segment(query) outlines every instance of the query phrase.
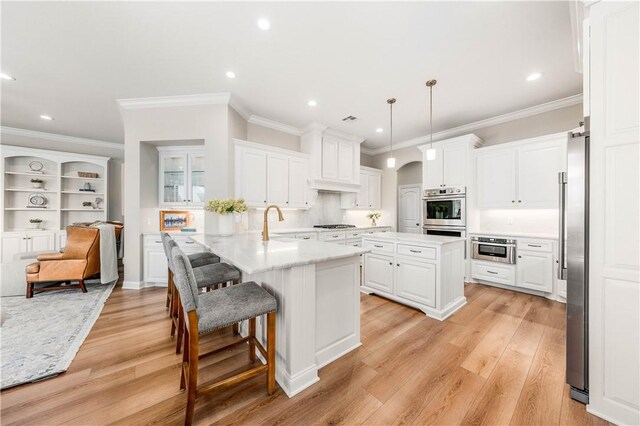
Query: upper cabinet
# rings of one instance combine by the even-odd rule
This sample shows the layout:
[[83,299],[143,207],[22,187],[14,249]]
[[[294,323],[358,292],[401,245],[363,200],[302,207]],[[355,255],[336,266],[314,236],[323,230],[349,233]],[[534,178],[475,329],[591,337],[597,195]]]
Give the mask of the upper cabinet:
[[360,188],[357,193],[349,192],[343,192],[341,195],[341,207],[344,209],[356,209],[375,210],[381,208],[381,191],[382,171],[377,169],[366,167],[360,167]]
[[271,204],[275,204],[281,207],[306,209],[310,207],[308,184],[308,157],[303,154],[244,141],[236,140],[235,157],[236,161],[235,174],[235,197],[244,198],[249,208],[261,208]]
[[435,160],[427,160],[426,155],[427,150],[431,147],[431,144],[422,145],[417,147],[423,152],[423,189],[450,187],[462,187],[467,186],[469,177],[468,172],[469,169],[468,164],[469,153],[471,149],[481,146],[483,140],[472,134],[468,134],[463,136],[433,143],[433,148],[436,153]]
[[200,146],[172,146],[170,147],[157,147],[159,154],[159,206],[164,207],[202,207],[204,203],[204,148]]
[[310,188],[314,189],[355,192],[360,189],[360,144],[363,139],[336,131],[317,123],[313,123],[305,129],[301,137],[301,151],[309,155],[310,167]]
[[563,166],[566,153],[566,137],[563,133],[535,139],[485,148],[476,151],[477,202],[479,208],[510,208],[514,207],[529,208],[558,208],[558,173],[565,170]]

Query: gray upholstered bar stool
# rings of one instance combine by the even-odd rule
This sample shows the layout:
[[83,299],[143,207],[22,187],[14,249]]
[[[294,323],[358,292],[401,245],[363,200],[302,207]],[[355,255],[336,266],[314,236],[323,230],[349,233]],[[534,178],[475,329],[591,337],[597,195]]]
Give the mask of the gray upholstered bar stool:
[[[175,291],[173,284],[173,273],[171,267],[171,248],[168,243],[169,240],[174,241],[171,235],[166,232],[161,232],[161,238],[168,265],[168,274],[166,303],[166,307],[169,308],[169,312],[170,316],[172,312],[172,298]],[[214,263],[219,263],[220,259],[218,256],[210,252],[205,251],[188,255],[187,255],[192,267],[198,267]],[[172,327],[171,335],[173,336],[175,331]]]
[[[235,284],[240,283],[240,271],[229,264],[217,262],[219,263],[211,263],[196,267],[192,266],[196,279],[196,284],[198,289],[206,289],[206,291],[224,286],[230,283]],[[182,341],[184,329],[184,315],[174,282],[174,277],[172,272],[171,277],[173,292],[170,312],[172,321],[171,332],[172,337],[177,330],[176,347],[176,353],[180,353],[182,346]],[[170,252],[179,245],[170,237],[166,243]],[[173,258],[169,256],[168,261],[170,271],[174,271]],[[237,323],[233,325],[234,334],[238,334],[238,325]],[[198,262],[192,262],[187,255],[190,265]]]
[[[191,425],[194,413],[196,398],[222,387],[238,383],[253,377],[263,372],[267,373],[267,392],[271,394],[276,390],[275,377],[275,337],[277,302],[275,298],[255,282],[246,282],[205,293],[198,292],[196,269],[192,268],[188,259],[177,246],[172,251],[174,266],[174,282],[178,291],[186,320],[184,348],[180,389],[187,390],[187,400],[185,425]],[[198,359],[212,355],[233,346],[249,342],[249,358],[252,363],[256,360],[256,346],[266,360],[267,363],[216,382],[198,386]],[[199,336],[244,320],[249,320],[249,335],[221,348],[203,354],[199,353]],[[256,317],[267,315],[267,346],[266,350],[255,336]]]

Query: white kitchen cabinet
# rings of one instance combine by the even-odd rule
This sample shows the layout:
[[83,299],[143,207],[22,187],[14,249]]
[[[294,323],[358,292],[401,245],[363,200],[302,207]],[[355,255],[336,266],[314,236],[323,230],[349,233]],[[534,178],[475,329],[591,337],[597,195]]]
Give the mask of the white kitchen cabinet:
[[291,151],[268,147],[249,142],[236,140],[235,197],[244,198],[249,208],[257,208],[264,207],[270,204],[275,204],[280,207],[299,208],[303,209],[309,207],[308,166],[308,160],[306,155]]
[[554,259],[552,253],[532,251],[519,250],[517,257],[516,280],[516,287],[518,287],[550,293],[553,291],[553,285]]
[[360,174],[360,187],[358,192],[343,192],[341,195],[341,207],[344,209],[351,209],[374,210],[380,209],[381,205],[381,186],[382,170],[365,167],[361,167]]
[[431,307],[435,307],[436,285],[436,264],[417,261],[404,257],[397,259],[396,277],[397,295]]
[[366,271],[364,285],[369,288],[389,294],[394,294],[394,277],[395,273],[394,260],[393,256],[370,253],[365,256],[365,269]]
[[55,251],[55,233],[44,231],[31,231],[33,232],[5,233],[2,237],[2,262],[9,262],[13,260],[15,255],[19,253],[46,251]]
[[[422,184],[424,189],[447,187],[463,187],[467,186],[468,174],[467,159],[469,156],[469,150],[482,145],[482,140],[472,134],[430,144],[422,145],[418,147],[423,153],[423,159],[422,163],[423,171],[423,180]],[[426,155],[427,150],[432,148],[436,151],[435,159],[431,160],[427,160]]]
[[476,169],[477,203],[479,208],[557,208],[558,198],[558,173],[564,170],[564,163],[566,147],[566,135],[563,133],[480,149],[476,151]]
[[[354,157],[356,154],[356,145],[352,142],[340,141],[338,145],[338,156],[337,160],[338,166],[338,180],[350,183],[354,181],[354,176],[356,172],[354,169]],[[359,154],[359,148],[358,150],[358,156]]]
[[[156,234],[143,235],[143,280],[145,284],[166,286],[168,274],[168,265],[160,233]],[[190,235],[179,235],[173,235],[174,240],[185,254],[190,254],[205,251],[206,249],[192,240]]]
[[204,206],[204,149],[200,146],[161,146],[157,148],[159,155],[159,206],[164,207],[184,207],[195,208]]
[[322,140],[322,177],[325,179],[338,179],[338,153],[339,141],[336,139],[326,135]]
[[350,183],[354,183],[354,157],[356,154],[356,147],[352,141],[346,141],[331,135],[324,135],[322,139],[322,177],[325,179],[336,180]]

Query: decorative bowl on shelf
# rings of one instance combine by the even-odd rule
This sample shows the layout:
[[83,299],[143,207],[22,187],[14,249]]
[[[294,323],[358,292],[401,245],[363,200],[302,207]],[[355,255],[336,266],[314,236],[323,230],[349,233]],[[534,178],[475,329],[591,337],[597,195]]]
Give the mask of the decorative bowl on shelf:
[[78,173],[77,171],[78,177],[85,178],[97,178],[100,176],[97,174],[99,173],[78,171]]

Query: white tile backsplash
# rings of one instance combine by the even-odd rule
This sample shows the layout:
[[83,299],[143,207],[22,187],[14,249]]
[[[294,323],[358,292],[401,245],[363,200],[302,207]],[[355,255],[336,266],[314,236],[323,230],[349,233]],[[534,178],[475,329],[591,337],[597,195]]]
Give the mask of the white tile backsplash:
[[472,224],[469,230],[475,232],[504,232],[523,233],[553,235],[558,232],[558,211],[555,209],[494,209],[490,210],[477,210],[477,223]]

